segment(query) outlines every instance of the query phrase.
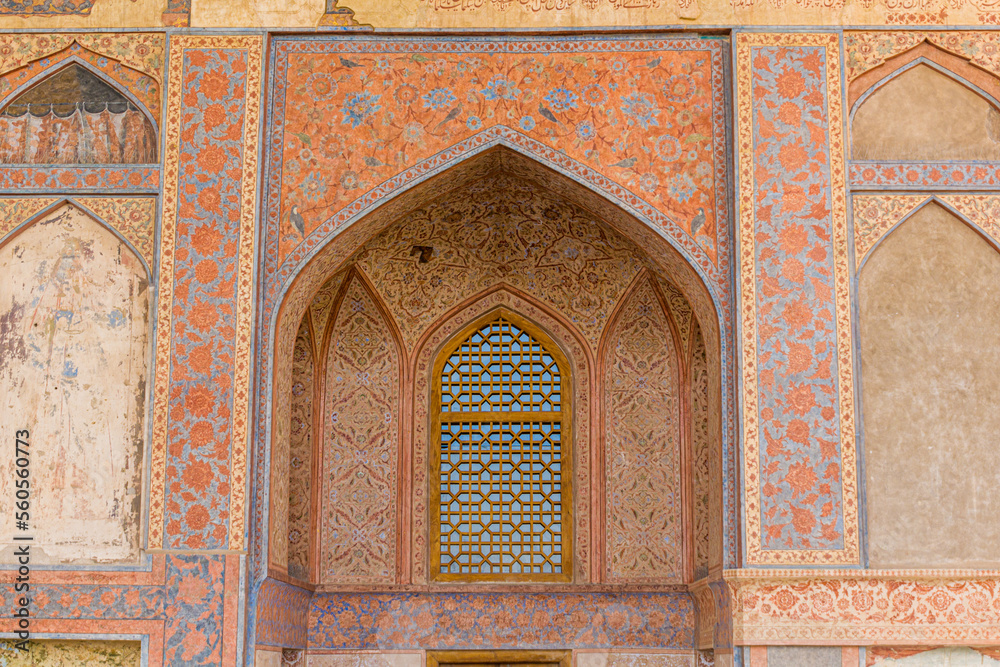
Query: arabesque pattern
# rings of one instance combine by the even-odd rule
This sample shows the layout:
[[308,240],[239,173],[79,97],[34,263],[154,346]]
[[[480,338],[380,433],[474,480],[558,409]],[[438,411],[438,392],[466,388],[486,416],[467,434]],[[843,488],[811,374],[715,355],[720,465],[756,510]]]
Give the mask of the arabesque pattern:
[[[640,41],[580,40],[568,54],[563,41],[445,42],[434,40],[358,40],[348,42],[316,40],[281,42],[275,59],[279,78],[288,78],[276,102],[284,119],[283,141],[272,172],[280,181],[280,205],[267,213],[282,225],[275,256],[279,263],[317,227],[366,191],[394,174],[491,126],[505,124],[558,149],[616,181],[660,209],[682,232],[714,269],[724,260],[716,207],[724,160],[718,149],[723,135],[721,85],[712,68],[721,54],[720,43],[707,40],[676,39]],[[293,214],[304,219],[304,234],[292,224]]]
[[[615,304],[643,263],[629,241],[578,207],[527,182],[504,174],[483,179],[410,214],[366,244],[357,259],[398,321],[408,349],[449,308],[502,281],[556,307],[579,327],[595,350],[600,334]],[[428,248],[426,262],[414,248]]]
[[323,583],[394,583],[397,555],[397,523],[400,365],[399,351],[388,324],[360,277],[354,276],[347,287],[332,326],[325,367],[322,490],[321,565],[320,578]]
[[247,415],[252,317],[254,233],[257,144],[262,38],[258,36],[184,36],[173,38],[169,76],[171,84],[165,135],[163,216],[160,247],[157,330],[149,522],[149,544],[151,548],[243,549],[244,539]]
[[872,250],[898,223],[929,201],[936,201],[953,210],[975,225],[992,239],[994,245],[1000,247],[1000,194],[942,194],[931,197],[924,194],[911,194],[905,195],[885,194],[881,195],[855,195],[853,199],[855,252],[855,265],[859,272]]
[[308,308],[312,323],[312,328],[315,334],[316,342],[316,349],[319,353],[324,342],[330,316],[334,311],[339,290],[347,272],[342,271],[328,279],[317,292],[313,298]]
[[644,279],[630,295],[609,335],[604,362],[604,388],[606,528],[607,537],[606,580],[615,583],[673,583],[682,581],[683,526],[681,512],[680,392],[677,350],[666,316],[651,283]]
[[893,30],[889,31],[849,31],[844,33],[844,46],[847,80],[852,81],[864,73],[882,64],[886,60],[915,47],[925,41],[970,61],[985,70],[1000,77],[1000,34],[989,31],[958,31],[936,30],[914,31]]
[[291,576],[307,580],[309,571],[311,485],[313,438],[319,435],[313,433],[314,376],[315,370],[312,329],[307,315],[300,324],[293,353],[291,390],[287,496],[288,500],[287,540],[288,544],[288,571]]
[[817,570],[743,570],[727,574],[727,582],[734,601],[734,642],[751,644],[804,643],[849,644],[874,642],[902,646],[925,643],[964,645],[987,645],[1000,643],[1000,571]]
[[745,277],[741,280],[742,306],[746,537],[747,563],[855,563],[860,557],[855,461],[852,358],[841,104],[839,46],[836,34],[740,34],[737,39],[737,71],[740,169],[740,257]]
[[43,34],[31,35],[7,33],[0,35],[0,101],[5,101],[11,94],[51,69],[62,60],[77,58],[85,62],[133,95],[145,106],[155,124],[159,126],[165,49],[165,40],[162,34],[143,33],[126,35],[106,34]]
[[441,593],[430,595],[403,593],[317,594],[313,599],[309,620],[309,647],[332,649],[366,649],[395,650],[430,649],[481,649],[484,645],[500,649],[549,648],[563,649],[568,645],[580,648],[634,648],[638,647],[691,649],[694,641],[694,603],[687,592],[639,593],[617,592],[591,593]]
[[720,454],[714,450],[709,430],[709,393],[707,353],[699,325],[696,321],[692,328],[692,347],[690,357],[690,437],[692,453],[692,508],[693,572],[695,581],[708,576],[711,563],[711,537],[720,535],[713,528],[716,520],[712,512],[712,501],[713,479],[721,473],[715,461]]
[[[150,270],[154,263],[153,237],[156,207],[156,199],[151,197],[96,197],[76,200],[69,200],[72,205],[95,214],[127,240],[138,253]],[[60,199],[49,197],[37,198],[0,198],[0,239],[26,221],[56,203]]]

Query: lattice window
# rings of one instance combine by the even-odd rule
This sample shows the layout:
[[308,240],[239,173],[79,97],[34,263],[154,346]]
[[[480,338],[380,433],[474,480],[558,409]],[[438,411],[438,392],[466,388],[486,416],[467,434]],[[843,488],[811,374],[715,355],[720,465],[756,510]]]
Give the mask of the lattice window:
[[435,412],[432,430],[438,439],[437,455],[432,458],[432,577],[438,580],[499,580],[520,579],[566,581],[571,580],[571,413],[569,409],[569,364],[556,345],[534,326],[512,314],[500,310],[468,326],[442,352],[435,367]]

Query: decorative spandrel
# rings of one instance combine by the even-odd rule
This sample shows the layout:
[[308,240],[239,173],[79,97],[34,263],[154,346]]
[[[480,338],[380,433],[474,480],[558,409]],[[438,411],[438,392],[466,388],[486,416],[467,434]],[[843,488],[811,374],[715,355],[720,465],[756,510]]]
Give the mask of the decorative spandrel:
[[439,437],[434,508],[432,574],[438,580],[503,580],[507,579],[568,580],[571,572],[570,457],[571,445],[569,411],[563,409],[561,369],[569,366],[555,346],[520,322],[500,313],[469,328],[457,343],[445,349],[437,365],[440,390],[435,430]]

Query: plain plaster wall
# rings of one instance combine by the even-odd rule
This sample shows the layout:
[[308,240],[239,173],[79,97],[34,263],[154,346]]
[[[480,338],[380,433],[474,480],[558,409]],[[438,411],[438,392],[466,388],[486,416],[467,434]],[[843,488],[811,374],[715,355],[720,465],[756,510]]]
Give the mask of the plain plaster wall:
[[859,285],[865,451],[870,563],[872,567],[997,567],[1000,563],[1000,448],[997,444],[1000,422],[1000,254],[975,231],[937,204],[929,204],[914,214],[876,248],[861,272]]

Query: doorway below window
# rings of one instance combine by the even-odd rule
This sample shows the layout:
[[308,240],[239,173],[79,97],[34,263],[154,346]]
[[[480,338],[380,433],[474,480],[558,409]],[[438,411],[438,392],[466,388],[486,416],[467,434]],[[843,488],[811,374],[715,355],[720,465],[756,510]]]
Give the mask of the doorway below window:
[[571,667],[571,651],[514,651],[431,651],[427,653],[427,667]]

